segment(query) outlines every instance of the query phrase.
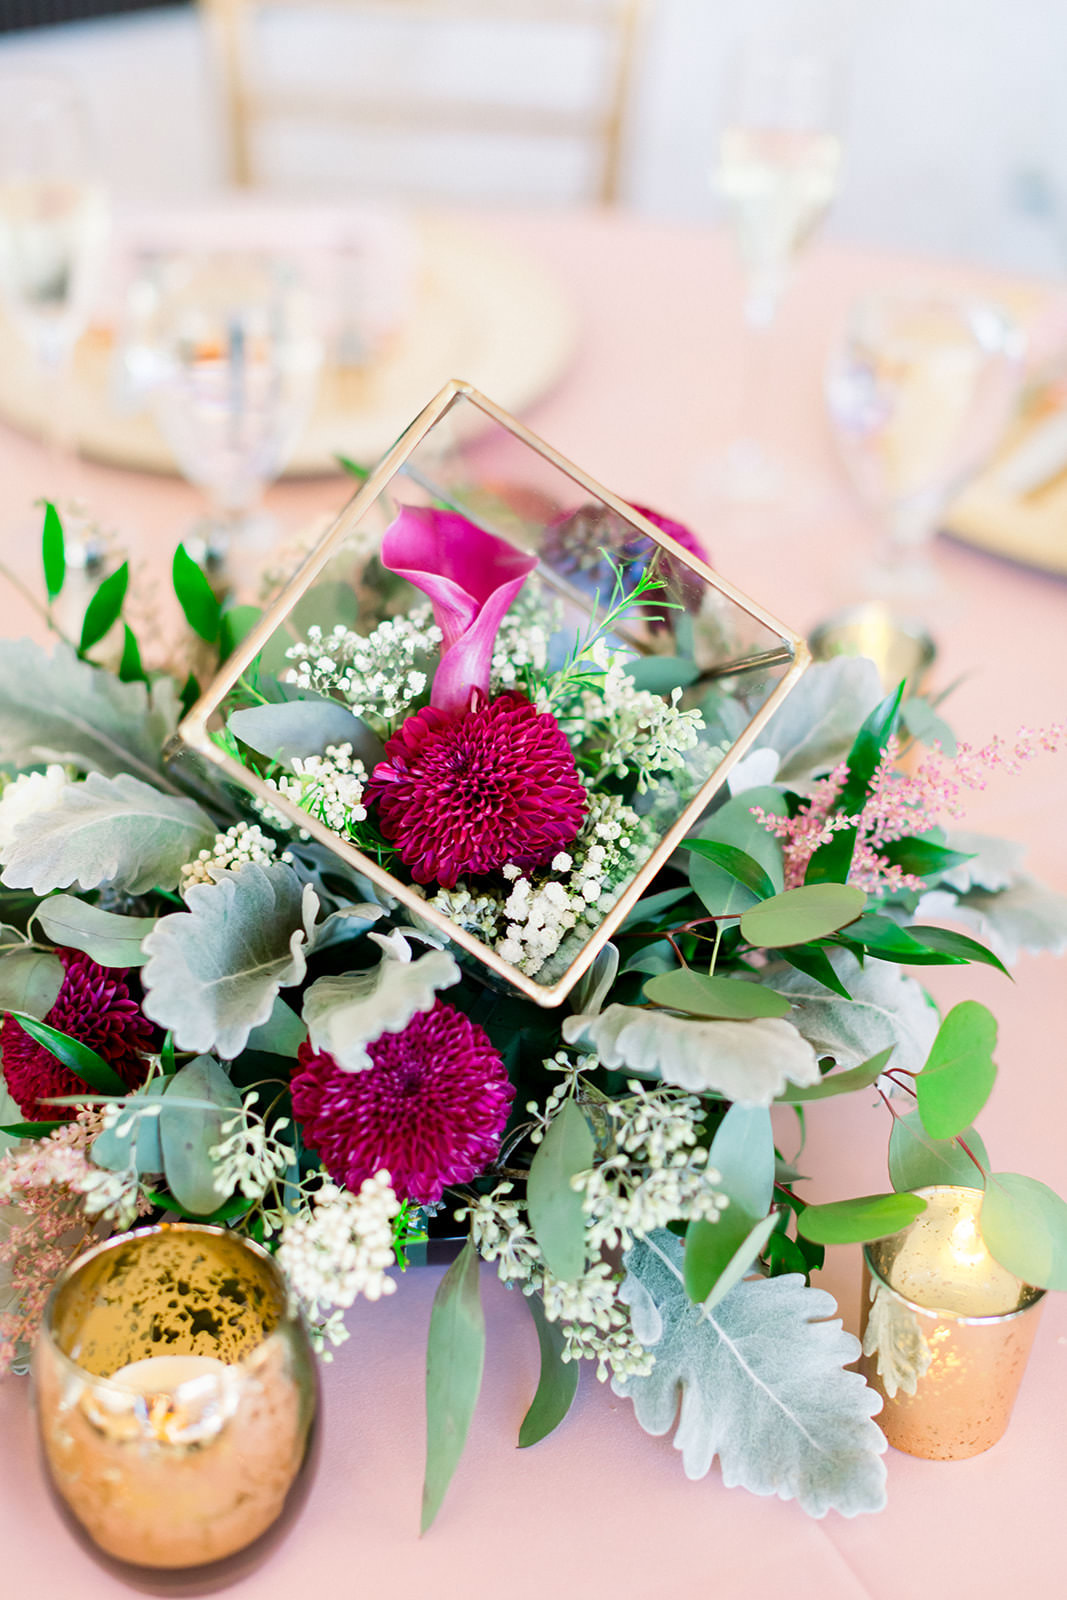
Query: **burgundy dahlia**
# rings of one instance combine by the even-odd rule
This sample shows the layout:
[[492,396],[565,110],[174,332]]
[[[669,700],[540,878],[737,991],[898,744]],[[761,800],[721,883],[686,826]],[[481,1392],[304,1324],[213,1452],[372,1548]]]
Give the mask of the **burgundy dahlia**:
[[488,874],[511,862],[525,870],[547,863],[577,836],[588,804],[567,739],[552,714],[538,711],[522,694],[511,691],[456,716],[428,706],[407,718],[386,746],[386,760],[376,766],[366,790],[368,800],[376,804],[383,836],[396,843],[416,882],[452,887],[463,874]]
[[[103,1056],[130,1088],[138,1086],[146,1075],[145,1055],[152,1045],[153,1029],[130,994],[124,970],[103,968],[80,950],[60,949],[56,951],[66,971],[57,999],[44,1019],[49,1026],[84,1043]],[[85,1083],[62,1065],[52,1053],[30,1037],[12,1015],[5,1015],[0,1032],[0,1046],[4,1079],[23,1116],[29,1120],[63,1119],[74,1116],[76,1107],[45,1104],[47,1097],[85,1092]]]
[[355,1073],[343,1071],[329,1052],[315,1052],[308,1041],[301,1045],[291,1086],[294,1113],[308,1147],[318,1152],[332,1178],[352,1191],[382,1168],[387,1169],[398,1198],[427,1204],[439,1200],[446,1186],[466,1182],[480,1174],[497,1155],[514,1092],[502,1060],[485,1033],[459,1011],[438,1001],[431,1010],[417,1014],[401,1032],[383,1034],[367,1048],[374,1066]]

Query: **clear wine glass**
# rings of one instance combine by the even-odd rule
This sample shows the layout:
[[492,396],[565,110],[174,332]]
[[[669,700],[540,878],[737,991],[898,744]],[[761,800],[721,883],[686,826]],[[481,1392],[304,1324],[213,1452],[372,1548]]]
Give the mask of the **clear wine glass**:
[[[108,206],[84,105],[75,86],[62,77],[41,72],[7,73],[0,88],[0,292],[10,319],[33,350],[49,392],[44,396],[45,440],[49,455],[45,484],[48,495],[67,511],[76,453],[70,423],[70,371],[74,345],[87,326],[97,288],[107,242]],[[68,556],[78,558],[78,539],[68,538]]]
[[937,586],[929,548],[945,505],[980,466],[1000,440],[1018,398],[1024,342],[1018,326],[995,304],[920,291],[875,294],[858,301],[827,366],[826,395],[831,424],[844,464],[863,501],[877,514],[881,532],[875,561],[866,578],[869,590],[899,608],[919,613]]
[[[834,36],[793,21],[795,25],[756,32],[744,41],[730,65],[723,87],[724,114],[711,179],[724,204],[739,251],[746,279],[744,314],[749,333],[745,370],[738,397],[742,431],[749,426],[750,414],[769,383],[770,333],[794,258],[817,230],[837,191],[842,157],[841,127],[845,82],[845,55]],[[742,501],[775,500],[784,488],[784,470],[760,439],[742,434],[729,446],[720,475],[727,498]]]
[[157,381],[151,392],[155,417],[183,475],[207,494],[210,513],[195,535],[203,554],[222,559],[236,538],[247,544],[263,537],[270,525],[256,513],[265,488],[282,472],[313,404],[323,355],[310,298],[291,263],[278,258],[227,254],[184,258],[170,262],[160,277],[159,300],[154,319]]

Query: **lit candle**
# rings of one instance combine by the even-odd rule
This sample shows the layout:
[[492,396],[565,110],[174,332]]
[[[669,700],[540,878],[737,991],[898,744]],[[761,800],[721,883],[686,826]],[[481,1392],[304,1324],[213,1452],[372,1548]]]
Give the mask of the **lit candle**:
[[918,1190],[928,1207],[907,1229],[864,1248],[863,1367],[869,1381],[883,1394],[884,1405],[879,1420],[891,1444],[910,1453],[941,1460],[974,1455],[994,1444],[1006,1427],[1040,1314],[1042,1294],[1003,1268],[988,1252],[979,1230],[983,1192],[951,1185]]

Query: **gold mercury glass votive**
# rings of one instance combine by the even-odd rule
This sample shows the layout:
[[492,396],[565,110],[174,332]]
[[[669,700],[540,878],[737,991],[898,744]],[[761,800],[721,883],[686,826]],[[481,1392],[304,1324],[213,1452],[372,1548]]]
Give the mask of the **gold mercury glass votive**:
[[927,1209],[900,1233],[864,1246],[862,1371],[885,1400],[878,1420],[891,1444],[904,1452],[932,1459],[960,1459],[981,1453],[996,1443],[1006,1429],[1039,1320],[1045,1293],[1013,1276],[988,1253],[979,1229],[983,1191],[957,1186],[934,1186],[915,1191],[927,1201]]
[[46,1475],[69,1525],[114,1572],[152,1592],[204,1592],[238,1576],[258,1561],[301,1507],[310,1483],[317,1404],[317,1372],[305,1329],[289,1309],[284,1278],[268,1254],[244,1238],[220,1228],[176,1222],[117,1236],[81,1255],[61,1274],[48,1304],[33,1358],[37,1417]]

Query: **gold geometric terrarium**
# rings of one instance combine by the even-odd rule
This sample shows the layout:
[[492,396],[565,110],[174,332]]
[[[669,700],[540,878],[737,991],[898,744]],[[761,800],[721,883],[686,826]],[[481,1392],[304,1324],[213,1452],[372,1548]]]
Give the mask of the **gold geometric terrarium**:
[[[445,937],[462,965],[547,1007],[559,1005],[639,900],[809,663],[806,643],[715,573],[685,530],[625,503],[465,382],[452,381],[432,400],[373,471],[180,725],[178,739],[247,793],[266,819],[324,847],[404,908],[413,926]],[[381,772],[374,759],[435,691],[439,667],[425,656],[431,608],[417,588],[380,559],[383,534],[405,522],[429,526],[437,517],[467,528],[470,548],[488,542],[530,573],[495,639],[489,696],[522,700],[524,714],[552,712],[573,748],[574,771],[588,795],[580,834],[550,860],[505,865],[502,873],[423,881],[370,805],[343,813],[308,805],[285,763],[323,757],[323,749],[258,749],[243,742],[254,706],[308,701],[325,726],[356,729],[360,773]],[[383,640],[394,641],[406,629],[394,678],[381,674]],[[547,925],[540,904],[570,907]]]

